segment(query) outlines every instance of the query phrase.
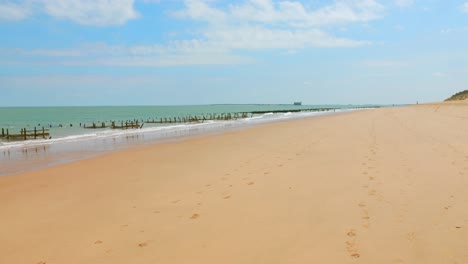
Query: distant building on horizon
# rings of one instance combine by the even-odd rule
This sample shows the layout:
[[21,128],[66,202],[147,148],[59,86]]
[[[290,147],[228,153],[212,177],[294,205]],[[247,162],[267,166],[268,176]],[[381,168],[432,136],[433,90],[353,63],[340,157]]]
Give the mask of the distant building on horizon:
[[294,102],[294,105],[298,106],[302,105],[302,102],[298,101],[299,102]]

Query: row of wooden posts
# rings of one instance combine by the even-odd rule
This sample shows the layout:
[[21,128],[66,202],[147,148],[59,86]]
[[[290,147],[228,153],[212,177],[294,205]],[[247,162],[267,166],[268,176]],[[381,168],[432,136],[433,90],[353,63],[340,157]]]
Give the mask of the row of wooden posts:
[[90,126],[83,125],[83,128],[92,129],[104,128],[121,129],[133,129],[142,128],[144,124],[145,123],[141,123],[137,120],[133,121],[127,121],[125,122],[121,121],[120,125],[116,124],[115,120],[114,122],[113,120],[110,125],[106,125],[105,121],[100,124],[92,123],[92,125]]
[[28,130],[25,128],[20,129],[20,134],[11,134],[9,133],[9,129],[6,129],[2,128],[0,137],[9,140],[20,140],[35,139],[40,138],[45,139],[50,138],[50,134],[48,129],[43,128],[39,130],[35,127],[34,126],[34,130]]
[[[109,124],[105,122],[95,123],[88,125],[80,123],[80,127],[88,129],[99,129],[103,128],[120,129],[138,129],[143,127],[144,123],[162,124],[173,123],[201,123],[214,120],[234,120],[248,118],[256,114],[275,113],[300,112],[307,111],[325,111],[336,110],[332,108],[314,108],[310,109],[279,110],[243,112],[215,114],[195,115],[191,115],[183,117],[164,118],[154,119],[147,119],[145,122],[142,118],[141,121],[137,119],[117,122],[113,121]],[[42,127],[42,130],[37,130],[35,126],[34,130],[26,130],[26,128],[21,129],[20,134],[10,134],[8,129],[2,129],[0,137],[9,140],[22,140],[42,138],[45,139],[50,137],[49,130]]]
[[[202,123],[206,121],[215,120],[234,120],[241,119],[249,117],[249,114],[250,113],[244,112],[240,113],[229,113],[217,114],[213,114],[194,116],[179,117],[169,118],[149,119],[144,122],[149,123],[157,123],[161,124],[168,123]],[[250,114],[251,117],[253,115],[251,114]]]
[[120,125],[116,125],[116,121],[109,121],[110,125],[108,122],[93,123],[90,125],[83,124],[82,127],[89,129],[96,129],[107,128],[118,129],[141,128],[144,123],[155,124],[181,123],[202,123],[206,121],[215,120],[235,120],[250,117],[253,115],[246,112],[241,113],[227,113],[219,114],[197,115],[191,115],[183,117],[163,118],[155,119],[155,118],[143,120],[135,119],[131,121],[120,121]]

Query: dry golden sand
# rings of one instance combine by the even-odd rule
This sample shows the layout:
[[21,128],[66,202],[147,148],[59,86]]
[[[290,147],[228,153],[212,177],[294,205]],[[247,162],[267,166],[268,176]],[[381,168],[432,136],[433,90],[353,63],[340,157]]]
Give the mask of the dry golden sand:
[[468,104],[458,102],[364,111],[267,125],[221,135],[194,138],[179,142],[155,145],[121,151],[95,158],[14,176],[0,178],[0,263],[27,264],[120,263],[124,264],[155,263],[301,263],[435,263],[468,263]]

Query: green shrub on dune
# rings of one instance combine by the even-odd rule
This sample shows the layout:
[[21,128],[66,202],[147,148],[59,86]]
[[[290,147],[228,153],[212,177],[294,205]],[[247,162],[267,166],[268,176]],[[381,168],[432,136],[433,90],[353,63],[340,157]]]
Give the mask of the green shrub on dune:
[[468,98],[468,90],[464,90],[464,91],[459,92],[455,94],[449,98],[444,101],[448,101],[463,100],[464,100]]

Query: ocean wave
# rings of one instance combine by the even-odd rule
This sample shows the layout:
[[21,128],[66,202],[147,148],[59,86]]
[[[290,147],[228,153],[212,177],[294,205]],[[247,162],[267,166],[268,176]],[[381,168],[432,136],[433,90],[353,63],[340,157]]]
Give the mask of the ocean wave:
[[159,126],[149,126],[134,130],[124,130],[106,129],[98,131],[88,132],[48,139],[43,139],[7,142],[4,141],[0,142],[0,150],[6,150],[26,148],[48,145],[74,143],[84,141],[105,139],[112,138],[120,138],[139,135],[149,135],[149,138],[165,138],[173,136],[185,135],[189,135],[195,131],[200,132],[221,130],[225,128],[239,127],[245,125],[251,125],[260,124],[290,119],[295,119],[330,114],[337,112],[351,111],[354,109],[340,109],[335,111],[309,112],[266,113],[242,119],[223,121],[212,120],[201,123],[170,124]]

